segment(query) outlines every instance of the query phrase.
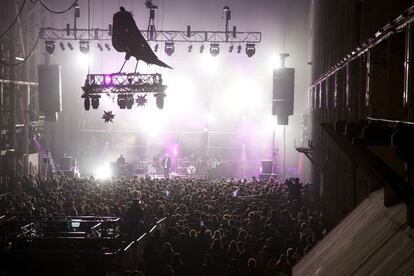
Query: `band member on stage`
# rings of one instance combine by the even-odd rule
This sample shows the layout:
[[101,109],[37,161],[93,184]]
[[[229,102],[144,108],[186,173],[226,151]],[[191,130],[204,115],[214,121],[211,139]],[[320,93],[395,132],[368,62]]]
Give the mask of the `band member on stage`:
[[163,158],[162,162],[162,166],[164,173],[164,175],[165,179],[169,179],[169,173],[171,165],[171,160],[167,153]]
[[125,163],[126,163],[125,159],[122,154],[117,158],[116,165],[114,175],[118,177],[124,176],[125,171],[124,173]]
[[117,165],[120,167],[124,165],[125,165],[125,159],[122,154],[118,157],[117,161]]
[[211,179],[216,179],[218,175],[217,170],[218,170],[218,166],[222,163],[214,156],[211,156],[207,161],[207,166],[208,170],[207,173],[207,177]]

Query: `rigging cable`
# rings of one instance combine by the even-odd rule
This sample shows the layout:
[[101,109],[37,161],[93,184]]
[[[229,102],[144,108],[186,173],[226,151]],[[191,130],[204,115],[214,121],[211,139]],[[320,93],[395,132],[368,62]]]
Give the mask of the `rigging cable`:
[[8,33],[15,24],[20,16],[22,12],[27,1],[28,0],[24,0],[18,12],[18,13],[14,19],[9,27],[1,34],[0,33],[0,38],[1,38],[7,33]]
[[[283,178],[285,181],[286,177],[286,125],[284,125],[283,128]],[[286,28],[288,11],[287,10],[287,0],[285,0],[284,3],[284,13],[283,32],[283,53],[285,53],[286,49],[285,50],[286,44]],[[284,67],[285,62],[283,60],[283,64],[282,66]]]
[[9,63],[1,61],[1,57],[0,60],[0,64],[4,65],[5,66],[17,66],[21,64],[26,62],[30,57],[33,53],[37,46],[40,39],[40,35],[39,33],[36,41],[33,47],[28,54],[22,61],[15,63]]
[[87,71],[89,76],[90,72],[90,60],[89,60],[91,48],[90,45],[91,39],[91,35],[90,30],[91,32],[91,26],[90,28],[91,23],[90,20],[91,22],[90,7],[90,0],[88,0],[88,40],[89,50],[87,58],[88,60],[88,66]]
[[38,0],[43,7],[50,12],[56,14],[62,14],[67,12],[71,9],[77,4],[78,0],[75,0],[67,9],[60,11],[56,11],[49,8],[43,1],[44,0]]

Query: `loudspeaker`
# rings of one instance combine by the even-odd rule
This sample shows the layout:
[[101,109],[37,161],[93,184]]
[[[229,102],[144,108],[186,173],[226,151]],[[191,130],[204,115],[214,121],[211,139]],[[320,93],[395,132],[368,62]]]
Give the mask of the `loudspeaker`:
[[288,125],[288,116],[293,115],[294,93],[294,84],[295,68],[278,68],[273,71],[273,95],[272,114],[278,116],[278,125]]
[[272,172],[272,160],[262,160],[261,163],[261,173],[264,174],[271,174]]
[[63,170],[72,170],[73,164],[72,165],[73,158],[70,156],[64,156],[59,159],[60,169]]
[[38,72],[39,94],[39,110],[47,115],[52,115],[53,118],[53,113],[60,112],[62,111],[62,95],[61,72],[61,65],[38,65]]

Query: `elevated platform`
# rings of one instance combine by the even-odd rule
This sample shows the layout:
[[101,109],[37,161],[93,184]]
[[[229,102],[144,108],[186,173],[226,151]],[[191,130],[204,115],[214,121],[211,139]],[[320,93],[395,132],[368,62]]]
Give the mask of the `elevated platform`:
[[406,225],[405,204],[401,203],[388,208],[384,208],[384,191],[381,189],[373,193],[365,200],[302,259],[293,269],[293,275],[409,275],[414,275],[414,230]]

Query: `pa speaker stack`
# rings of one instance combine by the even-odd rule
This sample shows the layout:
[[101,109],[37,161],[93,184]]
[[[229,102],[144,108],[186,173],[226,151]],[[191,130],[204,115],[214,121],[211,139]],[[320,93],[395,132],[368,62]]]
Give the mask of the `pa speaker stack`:
[[277,178],[276,170],[275,172],[273,169],[274,165],[272,160],[262,160],[261,163],[260,173],[259,176],[259,180],[268,180],[270,177]]
[[38,65],[38,72],[39,94],[39,107],[40,111],[44,113],[47,121],[57,121],[57,114],[62,111],[62,96],[61,73],[61,65]]
[[273,74],[273,95],[272,114],[277,116],[278,125],[288,125],[288,119],[290,115],[293,115],[294,95],[294,84],[295,68],[286,68],[282,68],[274,69]]

